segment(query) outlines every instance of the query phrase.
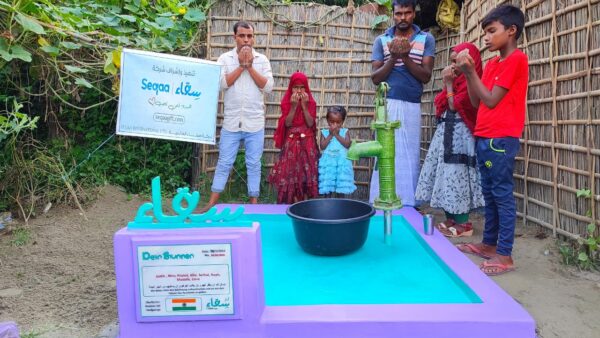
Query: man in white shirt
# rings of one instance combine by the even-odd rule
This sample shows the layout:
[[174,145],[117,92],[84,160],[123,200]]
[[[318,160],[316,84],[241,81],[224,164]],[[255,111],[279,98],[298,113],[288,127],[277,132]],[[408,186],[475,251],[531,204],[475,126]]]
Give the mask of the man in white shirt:
[[211,190],[211,195],[208,205],[202,210],[207,210],[217,203],[220,194],[224,189],[239,149],[240,142],[244,141],[248,191],[250,203],[258,203],[261,174],[261,159],[263,151],[264,141],[265,112],[264,105],[264,93],[272,92],[273,84],[273,77],[270,63],[266,56],[257,52],[253,48],[255,39],[253,26],[249,23],[242,21],[235,23],[233,30],[236,48],[219,56],[218,62],[222,67],[220,88],[224,90],[224,118],[219,143],[219,156]]

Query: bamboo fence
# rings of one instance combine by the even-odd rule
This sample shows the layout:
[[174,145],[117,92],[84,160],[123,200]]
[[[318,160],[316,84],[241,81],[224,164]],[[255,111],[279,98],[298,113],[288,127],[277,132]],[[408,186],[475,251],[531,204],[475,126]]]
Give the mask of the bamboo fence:
[[[450,47],[461,41],[471,41],[480,47],[484,46],[480,22],[490,10],[500,4],[509,3],[522,9],[526,18],[525,29],[520,41],[520,47],[529,57],[529,82],[526,125],[521,141],[521,151],[517,158],[515,173],[515,195],[517,199],[518,213],[526,224],[534,224],[550,229],[554,235],[562,235],[574,239],[584,234],[589,223],[600,224],[598,214],[600,210],[600,13],[600,0],[531,0],[523,1],[467,0],[463,4],[460,34],[442,34],[437,37],[436,73],[428,91],[424,97],[423,104],[432,108],[431,98],[441,85],[440,73],[447,60]],[[586,199],[576,196],[579,189],[591,189],[592,199]],[[483,51],[484,61],[494,55],[488,51]],[[426,150],[428,137],[424,136],[422,155]],[[425,116],[424,125],[431,122]],[[424,112],[433,110],[423,107]]]
[[[264,163],[270,169],[280,152],[274,146],[272,137],[280,114],[280,101],[287,88],[291,74],[299,69],[308,76],[311,90],[318,106],[318,128],[326,127],[325,114],[328,106],[341,105],[347,109],[348,115],[344,125],[350,132],[353,139],[359,141],[372,139],[370,123],[374,114],[373,104],[375,88],[370,79],[372,42],[381,31],[373,31],[370,25],[376,14],[359,12],[350,15],[345,8],[313,4],[273,4],[263,7],[251,1],[219,1],[209,13],[207,54],[210,60],[216,60],[218,56],[234,47],[233,24],[242,19],[255,25],[255,49],[267,56],[271,63],[275,82],[273,92],[265,96],[266,117]],[[368,191],[372,168],[372,159],[363,159],[354,162],[357,191],[348,197],[364,200],[368,198]],[[204,145],[202,151],[201,170],[210,177],[214,174],[218,153],[218,147]],[[222,97],[219,104],[218,130],[222,121]]]
[[[479,23],[490,10],[502,3],[511,3],[525,11],[526,25],[519,47],[529,56],[530,70],[526,124],[515,169],[516,196],[519,215],[526,224],[534,224],[550,229],[554,234],[576,239],[586,231],[586,225],[592,222],[599,224],[600,196],[600,135],[600,107],[600,0],[529,0],[523,1],[467,0],[463,3],[460,33],[436,33],[436,59],[432,81],[425,86],[422,103],[423,121],[421,144],[421,158],[425,156],[435,128],[433,98],[441,87],[441,70],[447,65],[451,47],[462,41],[469,41],[483,47],[483,33]],[[344,105],[350,112],[345,124],[357,141],[372,139],[372,133],[369,126],[373,113],[374,86],[370,79],[372,41],[382,31],[369,28],[375,14],[358,12],[348,15],[345,8],[312,4],[272,5],[263,8],[250,0],[240,1],[221,1],[211,9],[208,31],[208,56],[213,60],[233,47],[232,25],[242,18],[256,25],[256,49],[271,59],[275,80],[275,90],[266,97],[267,120],[264,161],[269,168],[279,152],[273,145],[272,136],[279,113],[279,101],[287,86],[289,76],[297,69],[306,73],[319,108],[319,127],[326,126],[323,118],[327,105]],[[354,163],[358,190],[350,197],[367,200],[373,161],[364,159]],[[212,175],[217,159],[217,148],[210,146],[202,146],[202,171]],[[577,197],[578,189],[589,189],[592,193],[592,199]],[[483,50],[484,61],[494,54]]]

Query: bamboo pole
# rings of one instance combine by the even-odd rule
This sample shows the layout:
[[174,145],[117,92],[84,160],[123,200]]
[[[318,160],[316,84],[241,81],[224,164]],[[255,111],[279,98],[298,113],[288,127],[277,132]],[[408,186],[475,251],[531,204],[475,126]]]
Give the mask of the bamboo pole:
[[[586,85],[588,95],[587,98],[587,109],[588,121],[586,125],[586,131],[587,135],[586,140],[586,145],[588,150],[587,154],[589,173],[589,179],[590,189],[593,197],[596,190],[594,177],[595,161],[591,151],[594,144],[594,134],[591,123],[593,118],[591,108],[593,104],[590,93],[592,88],[591,75],[591,64],[589,52],[591,46],[592,26],[592,13],[591,0],[587,0],[587,8],[588,18],[586,40],[586,62],[585,62],[587,70]],[[590,207],[592,218],[592,220],[596,219],[596,204],[592,199]]]
[[557,94],[557,69],[555,61],[553,60],[556,53],[557,38],[556,35],[557,30],[556,25],[556,0],[552,0],[551,2],[553,14],[552,17],[552,29],[550,43],[550,66],[552,77],[552,138],[551,142],[552,162],[553,194],[553,206],[552,227],[553,237],[556,238],[560,220],[558,210],[559,206],[557,180],[558,182],[558,151],[556,148],[556,142],[558,129],[557,122],[557,102],[556,98]]

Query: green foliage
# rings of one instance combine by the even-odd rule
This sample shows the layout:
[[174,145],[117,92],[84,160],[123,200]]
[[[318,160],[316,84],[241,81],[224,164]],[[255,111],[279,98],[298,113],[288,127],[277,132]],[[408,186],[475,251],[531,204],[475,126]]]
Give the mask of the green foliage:
[[81,48],[92,49],[99,47],[107,49],[114,49],[121,46],[157,51],[173,51],[177,49],[188,49],[197,37],[197,24],[206,20],[205,12],[209,1],[145,0],[96,1],[92,0],[65,0],[58,3],[52,0],[33,1],[29,0],[14,0],[11,4],[0,1],[0,22],[5,32],[0,40],[0,55],[6,62],[17,58],[30,63],[32,54],[44,59],[49,54],[64,55]]
[[[165,192],[190,183],[191,144],[177,142],[124,137],[109,138],[114,134],[122,48],[146,50],[190,56],[201,56],[205,35],[203,27],[208,9],[217,0],[0,0],[0,104],[13,107],[0,113],[0,208],[16,209],[26,220],[33,215],[35,208],[50,202],[78,203],[91,199],[90,189],[108,183],[122,186],[130,193],[143,193],[149,191],[151,178],[160,174]],[[246,173],[242,155],[236,162],[236,169],[224,200],[247,200]],[[272,200],[271,190],[263,179],[261,201]],[[327,0],[318,2],[330,5],[346,6],[348,1]],[[272,0],[255,1],[264,5]],[[355,7],[367,1],[355,1]],[[264,168],[263,178],[268,174]]]
[[41,337],[44,332],[40,332],[33,330],[22,334],[21,337],[22,338],[36,338]]
[[31,234],[29,230],[25,228],[17,228],[12,234],[13,239],[12,237],[11,244],[14,246],[19,247],[24,246],[31,241]]
[[[134,193],[149,191],[152,176],[161,175],[166,189],[171,190],[189,183],[191,144],[168,141],[117,137],[98,149],[114,133],[121,52],[123,47],[192,56],[197,56],[205,34],[200,25],[207,19],[205,13],[212,1],[206,0],[59,0],[0,0],[0,94],[0,103],[13,103],[14,113],[1,112],[0,122],[0,206],[17,210],[26,220],[34,213],[34,209],[48,202],[84,202],[90,198],[89,190],[98,185],[110,183],[119,185]],[[36,126],[35,132],[22,133]],[[45,121],[39,127],[37,121]]]
[[384,6],[387,10],[387,14],[380,15],[374,18],[371,24],[371,28],[374,29],[381,25],[382,25],[388,22],[391,18],[390,13],[394,12],[393,11],[393,0],[375,0],[374,2],[380,6]]
[[[20,112],[23,105],[17,102],[17,101],[13,96],[12,101],[12,108],[0,111],[0,144],[10,136],[16,137],[21,131],[36,128],[36,124],[39,118],[37,117],[31,118],[27,115]],[[8,103],[9,98],[4,96],[5,97],[0,97],[0,102]]]
[[[587,225],[585,235],[579,238],[577,242],[573,243],[561,243],[559,246],[559,250],[564,264],[573,264],[584,270],[596,269],[600,269],[600,235],[597,226],[593,220],[592,222]],[[593,195],[590,189],[581,189],[577,191],[577,197],[582,197],[586,200],[592,200]],[[585,215],[591,218],[591,211],[589,208]]]
[[[348,0],[309,0],[311,1],[303,0],[294,0],[290,2],[312,2],[327,5],[333,6],[334,5],[344,7],[348,5]],[[372,1],[366,0],[354,0],[354,4],[355,6],[359,6],[367,3]],[[285,3],[287,1],[280,1]]]
[[[86,162],[80,168],[75,174],[78,181],[87,180],[94,185],[109,183],[124,187],[127,191],[137,193],[149,193],[151,179],[156,176],[161,176],[161,183],[164,191],[171,192],[180,187],[188,185],[192,153],[192,145],[187,143],[150,139],[126,138],[118,138],[117,140],[107,145],[97,152]],[[86,158],[85,149],[74,147],[73,152],[79,158]]]
[[378,27],[380,25],[388,22],[390,18],[388,15],[379,15],[373,19],[373,21],[371,24],[371,28],[374,29]]

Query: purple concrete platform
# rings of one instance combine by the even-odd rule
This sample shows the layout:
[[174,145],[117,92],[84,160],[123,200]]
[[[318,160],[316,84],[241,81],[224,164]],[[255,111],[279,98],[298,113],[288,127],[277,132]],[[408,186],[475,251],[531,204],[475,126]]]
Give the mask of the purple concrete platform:
[[[474,338],[535,338],[535,323],[532,317],[510,296],[438,232],[431,236],[423,235],[421,214],[408,207],[394,213],[404,216],[433,250],[481,299],[483,303],[465,304],[406,304],[358,305],[278,306],[265,306],[260,243],[260,233],[257,226],[250,228],[212,228],[147,231],[121,229],[115,235],[115,266],[117,278],[117,292],[121,337],[189,337],[234,338],[304,338],[308,337],[329,338],[395,338],[399,337]],[[133,239],[145,240],[149,237],[172,243],[202,243],[223,238],[234,239],[237,249],[232,252],[232,265],[238,267],[235,294],[239,302],[237,317],[229,320],[211,320],[175,322],[137,322],[136,315],[132,247]],[[245,205],[246,213],[278,214],[285,213],[286,205]]]

